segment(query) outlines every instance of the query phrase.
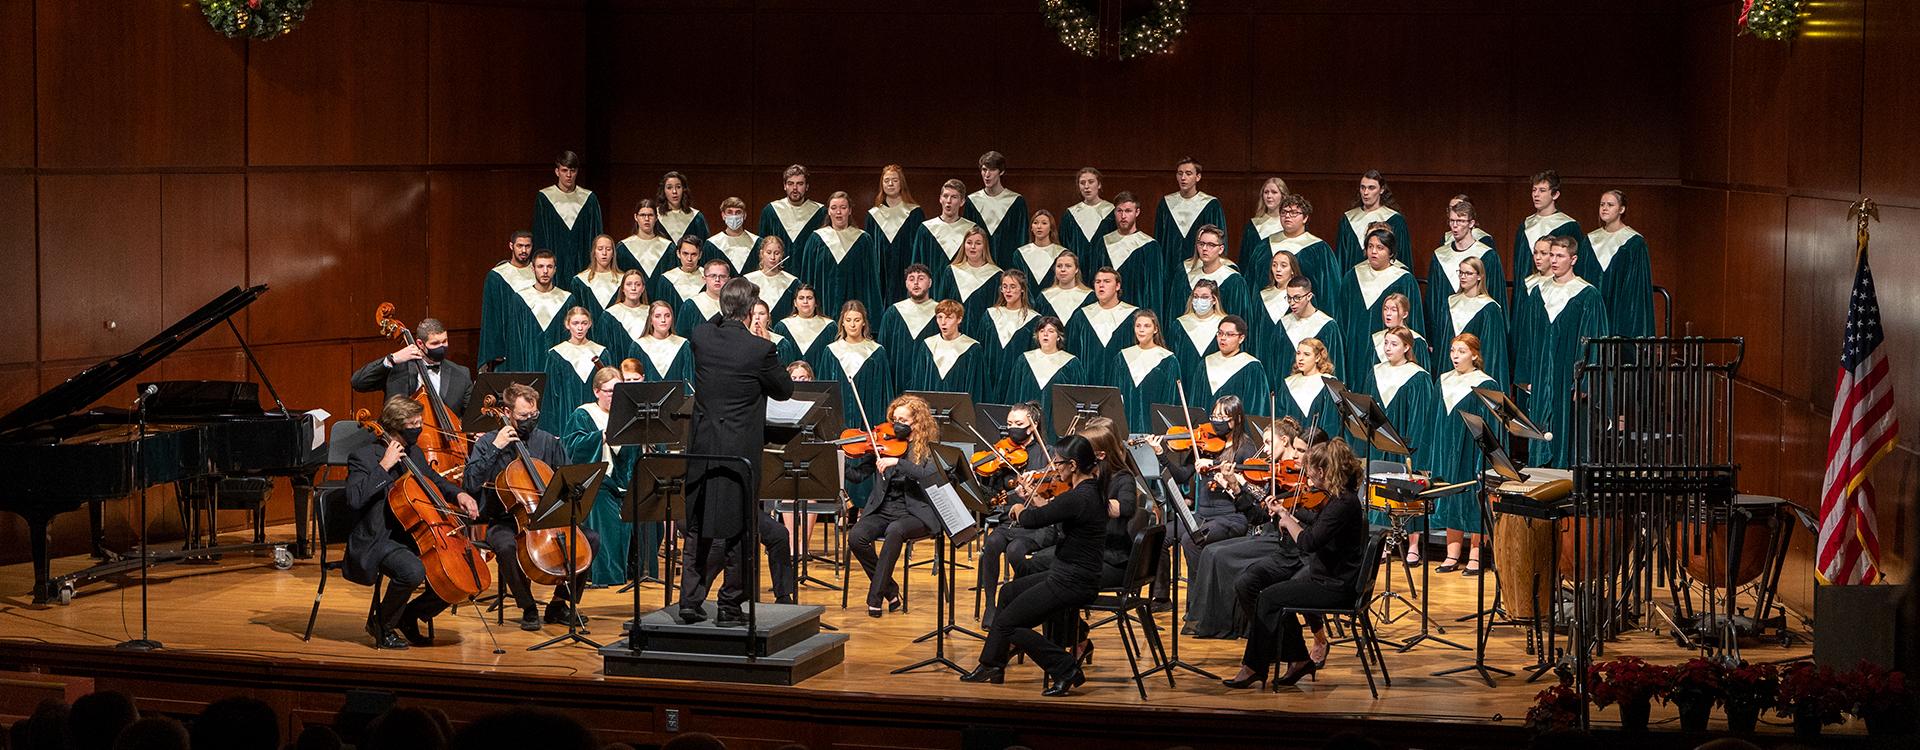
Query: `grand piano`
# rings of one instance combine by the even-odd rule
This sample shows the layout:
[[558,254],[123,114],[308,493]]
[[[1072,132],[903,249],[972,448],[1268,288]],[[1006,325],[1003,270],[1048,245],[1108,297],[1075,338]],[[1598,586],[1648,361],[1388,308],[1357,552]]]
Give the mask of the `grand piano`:
[[[108,554],[103,545],[102,503],[128,498],[159,484],[235,476],[286,476],[294,478],[296,505],[304,505],[323,452],[315,448],[313,417],[286,409],[231,318],[268,289],[262,285],[231,289],[132,350],[96,364],[0,418],[0,448],[17,472],[0,495],[0,509],[20,516],[28,523],[34,574],[33,602],[69,602],[76,587],[154,564],[271,547],[276,565],[290,566],[292,556],[284,543],[202,547],[185,545],[178,551],[141,550],[125,555]],[[254,383],[209,381],[142,383],[133,409],[92,405],[209,330],[224,323],[234,333],[258,379],[272,397],[273,408],[261,407]],[[94,555],[105,561],[80,571],[52,578],[49,564],[50,524],[56,516],[88,507]]]

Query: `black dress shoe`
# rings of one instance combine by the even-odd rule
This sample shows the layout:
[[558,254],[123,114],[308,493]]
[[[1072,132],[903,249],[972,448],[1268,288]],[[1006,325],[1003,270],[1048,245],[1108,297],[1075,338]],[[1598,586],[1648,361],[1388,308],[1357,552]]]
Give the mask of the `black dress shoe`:
[[583,627],[588,620],[574,608],[570,606],[555,603],[548,606],[543,621],[550,624],[569,625],[576,627]]
[[539,611],[536,609],[528,609],[523,611],[518,623],[520,629],[529,632],[539,632],[542,628],[542,623]]
[[397,627],[399,632],[404,638],[406,642],[414,646],[426,647],[433,645],[433,638],[421,632],[419,625],[420,621],[410,616],[403,616]]
[[407,650],[409,646],[406,640],[397,632],[391,629],[370,628],[368,633],[372,636],[374,648],[384,650]]
[[721,608],[714,621],[716,627],[743,627],[748,624],[748,620],[744,612],[735,609]]
[[780,596],[776,597],[775,603],[782,605],[793,605],[797,604],[797,597],[792,595],[788,595],[786,596]]
[[678,612],[680,620],[682,624],[694,624],[702,622],[707,619],[704,613],[701,609],[688,607],[681,607]]
[[980,664],[973,671],[960,675],[959,680],[963,682],[1000,684],[1004,684],[1004,667]]
[[1314,674],[1320,668],[1318,663],[1307,661],[1300,666],[1292,668],[1284,675],[1274,680],[1273,685],[1274,689],[1296,685],[1301,679]]
[[1258,685],[1262,685],[1266,682],[1268,671],[1264,669],[1240,679],[1225,679],[1221,681],[1224,687],[1234,689],[1246,689]]
[[1041,692],[1044,697],[1060,697],[1069,695],[1073,689],[1084,684],[1086,680],[1084,672],[1076,666],[1069,676],[1062,678],[1055,678],[1051,685]]

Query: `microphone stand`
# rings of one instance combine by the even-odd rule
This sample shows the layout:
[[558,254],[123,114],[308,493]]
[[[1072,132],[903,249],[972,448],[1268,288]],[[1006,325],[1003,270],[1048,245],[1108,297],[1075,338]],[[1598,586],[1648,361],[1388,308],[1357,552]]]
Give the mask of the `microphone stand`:
[[143,448],[147,435],[147,422],[146,417],[147,399],[159,390],[157,385],[150,384],[143,387],[135,402],[135,413],[137,437],[133,447],[131,472],[134,485],[139,491],[139,517],[138,521],[140,545],[141,636],[116,644],[116,649],[128,651],[148,652],[164,648],[160,642],[149,637],[149,575],[152,559],[148,545],[147,501],[149,490],[145,483],[145,473],[142,461]]

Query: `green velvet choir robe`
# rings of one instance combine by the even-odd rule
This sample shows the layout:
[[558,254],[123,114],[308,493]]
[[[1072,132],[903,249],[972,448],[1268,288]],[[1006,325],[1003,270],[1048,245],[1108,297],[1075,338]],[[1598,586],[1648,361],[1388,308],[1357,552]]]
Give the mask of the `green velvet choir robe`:
[[1183,378],[1181,364],[1169,349],[1162,347],[1144,349],[1136,345],[1109,354],[1108,372],[1112,374],[1111,380],[1100,384],[1113,385],[1120,390],[1127,417],[1127,430],[1133,434],[1158,432],[1160,427],[1152,421],[1152,404],[1178,405],[1179,401],[1177,382]]
[[[892,374],[891,357],[880,344],[870,339],[856,343],[841,339],[827,344],[824,365],[818,373],[820,380],[837,382],[841,384],[843,409],[846,427],[864,427],[887,422],[887,406],[897,394]],[[864,501],[863,497],[855,495],[856,502]],[[863,406],[865,421],[860,417]],[[910,341],[908,346],[918,346]]]
[[1355,206],[1341,215],[1335,252],[1340,268],[1348,268],[1365,260],[1365,235],[1368,227],[1374,222],[1386,222],[1396,238],[1396,252],[1403,256],[1407,254],[1412,241],[1404,216],[1393,208],[1382,205],[1370,211]]
[[694,363],[689,341],[677,334],[662,338],[645,337],[638,340],[638,359],[642,361],[643,375],[648,382],[685,381],[690,391],[694,377]]
[[998,266],[990,262],[980,266],[970,266],[962,262],[956,262],[943,270],[940,276],[936,278],[932,297],[941,300],[954,300],[960,302],[965,310],[964,320],[969,321],[982,317],[987,309],[998,302],[1001,270]]
[[[1472,414],[1483,420],[1499,436],[1503,428],[1471,389],[1478,387],[1500,390],[1502,386],[1487,373],[1477,369],[1462,374],[1450,369],[1440,374],[1437,383],[1441,399],[1442,417],[1434,432],[1431,450],[1435,453],[1432,462],[1437,481],[1458,482],[1478,480],[1486,462],[1461,419],[1460,414]],[[1469,533],[1480,533],[1482,529],[1478,492],[1465,492],[1437,500],[1432,520],[1432,528],[1457,530]]]
[[1250,219],[1243,228],[1237,248],[1239,252],[1237,267],[1255,289],[1270,285],[1273,250],[1271,239],[1284,236],[1278,217],[1268,217],[1259,221]]
[[820,374],[825,366],[827,345],[837,338],[838,328],[833,319],[823,315],[816,315],[810,318],[791,316],[780,320],[773,325],[773,330],[788,338],[793,344],[802,359],[810,365],[817,379],[824,379]]
[[1529,447],[1529,464],[1554,468],[1568,468],[1571,464],[1572,390],[1574,383],[1574,363],[1581,358],[1581,339],[1607,336],[1610,330],[1599,288],[1578,277],[1564,284],[1546,280],[1528,297],[1519,313],[1526,320],[1527,348],[1514,350],[1515,374],[1526,373],[1530,378],[1531,392],[1524,405],[1527,414],[1542,430],[1553,434],[1553,441],[1532,441]]
[[622,271],[639,269],[649,280],[661,273],[676,266],[678,261],[671,251],[674,245],[664,237],[659,236],[649,239],[642,238],[637,235],[631,235],[620,243],[616,253],[616,264]]
[[593,279],[588,280],[588,271],[583,270],[571,277],[568,281],[569,291],[573,293],[579,302],[591,310],[605,309],[620,292],[621,275],[618,271],[597,274]]
[[1652,336],[1655,332],[1652,303],[1652,288],[1649,249],[1644,237],[1629,226],[1612,234],[1603,228],[1588,233],[1588,239],[1600,276],[1598,283],[1607,310],[1610,332],[1617,336]]
[[677,211],[669,211],[663,208],[657,210],[658,232],[671,244],[688,235],[701,238],[707,237],[712,231],[703,214],[698,209],[684,209]]
[[1072,288],[1054,287],[1050,286],[1040,291],[1039,300],[1035,302],[1036,312],[1060,318],[1064,322],[1070,320],[1075,312],[1094,301],[1093,291],[1088,287],[1083,286]]
[[1067,250],[1074,252],[1079,262],[1083,283],[1090,283],[1092,272],[1098,268],[1088,264],[1089,253],[1094,252],[1099,240],[1115,230],[1114,207],[1110,201],[1103,200],[1091,205],[1077,201],[1057,217],[1057,232],[1059,243]]
[[[1411,359],[1422,368],[1432,372],[1438,345],[1430,341],[1416,331],[1414,335],[1414,343],[1411,354]],[[1371,364],[1381,364],[1387,361],[1384,346],[1386,331],[1382,329],[1371,333],[1373,356]]]
[[1283,319],[1289,315],[1284,287],[1270,287],[1262,290],[1256,304],[1255,316],[1247,318],[1251,329],[1244,345],[1268,367],[1270,381],[1277,382],[1292,370],[1293,343],[1286,337]]
[[[1291,374],[1299,344],[1307,338],[1316,338],[1326,347],[1329,361],[1333,364],[1336,376],[1343,371],[1346,364],[1343,338],[1340,324],[1324,311],[1316,309],[1303,320],[1287,312],[1283,298],[1277,307],[1269,301],[1265,306],[1267,310],[1278,309],[1279,319],[1272,319],[1270,311],[1261,316],[1271,321],[1270,325],[1255,342],[1254,354],[1267,365],[1271,382],[1276,382]],[[1268,298],[1280,298],[1276,293]]]
[[787,337],[775,331],[769,330],[769,338],[775,345],[776,356],[782,366],[801,360],[802,356],[797,344]]
[[[1226,223],[1223,207],[1216,198],[1197,189],[1193,198],[1184,198],[1177,192],[1167,194],[1157,203],[1153,232],[1160,245],[1165,275],[1159,277],[1165,287],[1161,293],[1165,297],[1174,297],[1185,282],[1183,268],[1186,261],[1193,257],[1195,234],[1200,226],[1210,224],[1223,229],[1222,243],[1229,241],[1224,235]],[[1155,306],[1165,320],[1178,316],[1178,310],[1168,310]],[[1184,295],[1179,295],[1177,307],[1184,306]]]
[[[1341,286],[1346,270],[1349,266],[1339,264],[1337,255],[1329,244],[1309,232],[1303,232],[1300,236],[1289,238],[1282,234],[1274,236],[1270,241],[1270,256],[1282,251],[1292,252],[1298,261],[1298,273],[1311,280],[1315,296],[1314,304],[1321,309],[1337,310],[1342,291]],[[1271,266],[1265,270],[1266,278],[1271,278]]]
[[1051,386],[1056,385],[1085,385],[1085,362],[1061,348],[1050,354],[1034,348],[1011,357],[1007,368],[993,370],[995,379],[1004,379],[1002,393],[994,403],[1016,404],[1026,402],[1037,402],[1041,405],[1044,434],[1053,439],[1059,438],[1053,432],[1053,400]]
[[1062,245],[1057,243],[1043,247],[1029,243],[1015,249],[1013,264],[1005,268],[1021,270],[1027,277],[1027,288],[1030,305],[1039,306],[1044,289],[1051,287],[1053,283],[1053,263],[1066,248]]
[[772,321],[777,321],[791,315],[794,297],[798,290],[797,277],[786,270],[785,265],[771,274],[756,270],[745,275],[746,279],[758,286],[760,298],[768,304]]
[[1508,322],[1505,308],[1492,298],[1484,295],[1469,298],[1459,293],[1449,298],[1447,313],[1433,323],[1435,334],[1433,341],[1435,367],[1440,368],[1451,368],[1450,349],[1452,339],[1461,333],[1472,334],[1479,338],[1483,369],[1487,374],[1503,384],[1509,382],[1512,363],[1510,356]]
[[907,263],[902,265],[902,278],[890,280],[889,283],[898,282],[901,286],[900,299],[907,297],[904,285],[904,267],[919,262],[927,267],[936,286],[945,274],[946,269],[958,255],[966,233],[976,224],[963,217],[951,222],[947,222],[937,216],[922,221],[907,258]]
[[1098,269],[1104,266],[1114,268],[1121,277],[1120,299],[1125,303],[1155,311],[1164,322],[1178,316],[1166,314],[1164,299],[1169,287],[1167,274],[1171,273],[1163,259],[1163,248],[1152,236],[1140,231],[1125,235],[1115,232],[1106,234],[1093,252],[1094,257],[1083,264],[1084,268]]
[[[609,447],[604,440],[610,414],[592,400],[572,410],[565,423],[562,441],[570,464],[600,463],[607,466],[607,473],[581,526],[598,534],[602,552],[594,556],[592,564],[587,572],[590,586],[619,586],[628,580],[630,558],[627,553],[631,537],[631,526],[621,518],[621,495],[632,480],[633,462],[632,449],[626,446]],[[653,540],[658,547],[657,529]]]
[[1469,257],[1480,258],[1487,270],[1484,286],[1490,296],[1507,297],[1499,292],[1507,288],[1507,281],[1500,257],[1490,246],[1476,243],[1467,252],[1455,251],[1450,238],[1447,243],[1438,247],[1428,265],[1427,284],[1423,290],[1428,309],[1424,312],[1427,323],[1436,330],[1435,347],[1442,341],[1437,334],[1438,322],[1446,313],[1450,298],[1459,291],[1458,271],[1461,263]]
[[828,317],[836,317],[842,306],[847,300],[859,300],[870,312],[892,302],[882,297],[882,268],[884,263],[872,234],[852,227],[837,231],[826,225],[809,234],[798,256],[787,261],[787,267],[815,289],[819,310]]
[[[794,254],[804,239],[826,223],[826,213],[824,205],[810,199],[804,199],[797,206],[783,197],[766,204],[761,212],[756,233],[762,237],[771,236],[780,237],[789,255]],[[740,268],[758,268],[757,257],[753,262]]]
[[604,355],[605,347],[589,338],[586,343],[577,345],[565,340],[550,347],[545,356],[543,371],[546,375],[546,384],[541,396],[541,421],[544,428],[556,434],[566,434],[563,426],[574,407],[581,403],[592,399],[590,380],[595,369],[594,358],[601,357],[602,364],[616,366],[618,362],[606,363]]
[[1177,300],[1169,299],[1168,304],[1184,308],[1193,287],[1202,279],[1210,279],[1218,285],[1217,303],[1223,313],[1237,315],[1248,321],[1258,318],[1256,297],[1248,277],[1229,264],[1223,262],[1221,266],[1211,273],[1203,271],[1196,261],[1188,261],[1183,268],[1186,279],[1181,295]]
[[650,311],[650,305],[634,307],[619,304],[615,304],[597,313],[594,321],[593,330],[598,340],[608,348],[602,358],[605,365],[618,367],[619,362],[627,358],[641,358],[639,342],[646,333]]
[[950,340],[937,335],[930,336],[913,346],[914,357],[905,374],[897,380],[903,384],[902,391],[921,391],[967,393],[976,403],[987,401],[982,395],[982,387],[991,375],[984,366],[983,351],[978,341],[964,334],[957,334]]
[[720,301],[703,291],[687,296],[680,304],[675,315],[675,332],[681,336],[688,336],[695,327],[702,323],[710,320],[720,312]]
[[1014,262],[1016,249],[1028,243],[1030,233],[1029,206],[1022,195],[1003,188],[999,196],[988,196],[983,189],[969,194],[962,208],[963,217],[983,227],[989,235],[989,250],[995,266],[1011,267]]
[[1279,381],[1282,386],[1277,396],[1281,400],[1277,414],[1281,417],[1292,416],[1306,429],[1318,427],[1332,438],[1338,439],[1346,434],[1345,427],[1331,393],[1325,386],[1325,378],[1332,376],[1316,373],[1294,373]]
[[1346,362],[1349,366],[1357,365],[1362,368],[1375,362],[1371,334],[1385,327],[1381,313],[1382,302],[1390,294],[1396,292],[1406,295],[1411,304],[1406,326],[1418,333],[1425,333],[1424,311],[1419,286],[1412,273],[1399,264],[1390,265],[1384,270],[1374,271],[1370,265],[1363,262],[1351,267],[1343,282],[1335,318],[1341,322],[1348,346]]
[[[740,276],[750,269],[756,269],[760,266],[759,254],[760,236],[743,230],[738,236],[730,236],[723,232],[712,235],[704,243],[700,266],[703,270],[709,261],[716,259],[726,261],[731,276]],[[793,252],[794,245],[786,245],[790,256]]]
[[1039,317],[1033,310],[995,306],[987,309],[978,317],[969,317],[964,326],[970,336],[980,343],[986,373],[979,398],[985,403],[1007,404],[1016,403],[1008,394],[1018,387],[1018,383],[1008,380],[1005,376],[1022,356],[1033,347],[1033,332]]
[[1190,380],[1185,384],[1190,405],[1197,408],[1210,409],[1218,397],[1230,394],[1240,397],[1245,414],[1268,415],[1271,407],[1271,388],[1264,365],[1255,357],[1243,350],[1230,357],[1218,352],[1206,356],[1200,365],[1191,369]]
[[[914,245],[925,217],[919,206],[908,204],[897,207],[878,206],[868,209],[865,230],[873,242],[873,251],[877,258],[877,272],[879,276],[879,296],[864,301],[869,311],[907,297],[903,284],[904,270],[910,263]],[[838,312],[836,307],[830,314]],[[822,311],[830,309],[823,306]]]
[[1067,322],[1066,348],[1088,364],[1088,381],[1097,384],[1117,384],[1119,373],[1110,369],[1114,365],[1116,353],[1134,343],[1133,323],[1137,307],[1120,301],[1111,309],[1103,308],[1096,301],[1079,308]]
[[[1429,472],[1434,470],[1433,460],[1440,451],[1436,446],[1435,436],[1441,413],[1438,390],[1431,374],[1423,368],[1411,363],[1395,366],[1382,363],[1374,366],[1371,379],[1372,387],[1367,393],[1375,398],[1387,415],[1388,421],[1413,450],[1412,465],[1416,471]],[[1402,462],[1404,457],[1366,446],[1365,458],[1372,460]],[[1369,520],[1376,525],[1386,525],[1386,513],[1369,510]]]
[[903,386],[913,380],[908,376],[913,360],[917,356],[915,343],[938,334],[938,328],[934,322],[936,302],[930,298],[919,304],[908,298],[889,306],[882,312],[873,337],[886,351],[890,359],[889,368],[893,383]]
[[534,285],[535,278],[531,267],[517,267],[506,261],[501,261],[490,270],[483,283],[480,336],[477,352],[478,361],[485,362],[501,356],[513,357],[508,350],[508,331],[513,329],[516,308],[524,309],[527,305],[519,292]]
[[554,252],[559,274],[565,278],[586,267],[591,255],[592,239],[603,231],[601,206],[597,196],[578,184],[572,193],[562,192],[557,185],[544,188],[537,193],[532,226],[535,250],[544,249]]
[[1179,359],[1190,381],[1196,379],[1195,370],[1206,356],[1218,351],[1216,332],[1225,315],[1218,313],[1205,317],[1199,317],[1189,313],[1180,316],[1163,334],[1169,347]]
[[565,311],[579,304],[571,293],[557,285],[545,293],[530,285],[515,294],[516,303],[507,308],[500,330],[502,348],[488,358],[503,356],[507,358],[497,370],[505,372],[538,372],[543,369],[547,348],[569,337],[565,327]]
[[[1476,226],[1470,233],[1476,242],[1491,249],[1498,249],[1491,234]],[[1452,243],[1453,237],[1450,231],[1443,231],[1440,245],[1444,246]],[[1493,289],[1490,285],[1488,289]]]
[[682,302],[693,296],[700,295],[704,289],[704,278],[698,270],[688,271],[676,265],[659,274],[649,278],[647,284],[647,293],[649,301],[664,301],[673,307],[677,312]]
[[1509,364],[1510,370],[1507,382],[1517,392],[1532,383],[1533,374],[1529,366],[1522,362],[1526,352],[1530,352],[1534,341],[1535,322],[1529,314],[1530,303],[1537,294],[1538,288],[1550,278],[1543,274],[1533,274],[1517,281],[1514,286],[1518,298],[1510,308],[1508,321],[1509,347]]
[[1591,283],[1597,284],[1600,279],[1600,269],[1595,259],[1587,236],[1576,220],[1563,212],[1557,212],[1544,218],[1536,213],[1528,215],[1516,231],[1515,245],[1512,249],[1512,266],[1516,269],[1532,269],[1532,249],[1535,242],[1543,236],[1562,236],[1575,238],[1578,244],[1574,270],[1577,275]]

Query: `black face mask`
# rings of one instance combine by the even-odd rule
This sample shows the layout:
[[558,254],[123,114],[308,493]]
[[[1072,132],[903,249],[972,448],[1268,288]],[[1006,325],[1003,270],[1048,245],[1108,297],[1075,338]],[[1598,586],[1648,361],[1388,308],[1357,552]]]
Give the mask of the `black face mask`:
[[1230,425],[1227,420],[1217,419],[1212,419],[1209,423],[1213,431],[1217,436],[1224,437],[1229,434]]
[[523,441],[536,430],[538,419],[529,419],[531,420],[517,421],[514,426],[517,433]]
[[892,424],[896,438],[902,440],[909,440],[912,434],[912,427],[911,423],[895,422]]
[[424,429],[416,426],[415,428],[401,428],[393,431],[399,438],[403,439],[406,445],[411,446],[417,444],[419,438]]
[[1023,427],[1011,427],[1007,429],[1007,435],[1009,440],[1016,444],[1024,444],[1028,442],[1031,436],[1029,428]]
[[428,360],[432,362],[437,363],[444,361],[448,351],[448,347],[444,346],[430,348],[425,350],[425,355]]

